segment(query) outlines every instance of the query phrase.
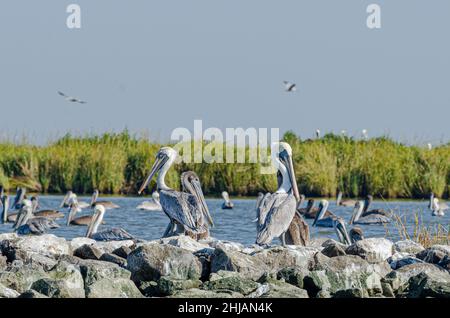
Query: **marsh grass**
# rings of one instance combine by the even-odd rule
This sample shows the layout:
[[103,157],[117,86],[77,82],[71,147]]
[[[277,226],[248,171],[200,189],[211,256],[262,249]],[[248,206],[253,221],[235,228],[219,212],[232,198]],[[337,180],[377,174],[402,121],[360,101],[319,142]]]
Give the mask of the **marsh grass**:
[[[395,198],[426,198],[432,190],[438,197],[448,198],[450,187],[450,145],[446,144],[429,150],[423,147],[403,145],[388,138],[376,138],[365,141],[329,134],[318,140],[302,140],[292,133],[287,133],[284,138],[293,148],[295,170],[300,191],[309,196],[334,197],[339,189],[348,197],[357,197],[371,194],[378,197]],[[133,136],[127,131],[120,133],[107,133],[100,135],[73,136],[69,134],[60,139],[43,146],[36,146],[29,143],[24,138],[21,142],[0,141],[0,183],[11,190],[18,186],[25,186],[31,190],[48,193],[61,193],[70,189],[80,193],[90,193],[95,187],[105,194],[135,194],[148,172],[161,145],[149,142],[147,138]],[[178,189],[180,172],[187,170],[195,170],[200,177],[205,195],[219,195],[221,191],[226,190],[232,195],[251,196],[255,195],[260,191],[274,191],[276,187],[276,175],[260,174],[261,164],[248,163],[240,164],[220,163],[210,164],[204,163],[180,163],[170,170],[167,176],[169,185]],[[222,155],[225,161],[226,152],[232,152],[237,156],[237,149],[226,149]],[[152,181],[148,191],[155,189],[155,181]],[[245,158],[251,157],[248,147],[245,151]]]

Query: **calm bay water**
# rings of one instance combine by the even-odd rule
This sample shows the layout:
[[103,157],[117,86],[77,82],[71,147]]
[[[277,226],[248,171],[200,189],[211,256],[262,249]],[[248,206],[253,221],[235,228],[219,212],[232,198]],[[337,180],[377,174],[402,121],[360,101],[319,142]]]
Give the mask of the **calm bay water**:
[[[168,217],[162,212],[137,210],[136,206],[148,198],[112,197],[102,198],[111,201],[119,205],[120,209],[107,210],[104,220],[105,224],[100,228],[115,227],[122,227],[137,238],[148,240],[157,239],[162,235],[168,223]],[[253,244],[256,237],[255,225],[252,221],[255,217],[255,199],[234,199],[235,208],[231,210],[221,210],[222,199],[207,199],[207,203],[215,222],[215,226],[211,231],[211,235],[218,239],[236,241],[245,244]],[[443,217],[433,217],[428,209],[428,201],[374,201],[370,208],[393,209],[396,213],[405,217],[407,226],[411,236],[413,232],[415,216],[418,214],[424,225],[436,226],[440,224],[448,229],[450,222],[450,211]],[[366,237],[385,237],[387,230],[391,233],[388,238],[395,240],[399,238],[396,227],[392,224],[387,226],[381,225],[359,225],[363,230]],[[61,227],[50,232],[56,235],[69,239],[85,235],[86,227],[80,226],[65,226],[66,219],[57,220]],[[336,238],[333,228],[316,228],[311,226],[313,220],[306,220],[310,226],[311,238],[324,237]],[[58,207],[63,196],[40,196],[40,203],[41,209],[50,208],[54,209]],[[351,216],[352,208],[338,207],[330,200],[329,210],[348,221]],[[11,224],[0,224],[0,233],[11,232]],[[79,197],[80,201],[90,202],[90,197]],[[76,216],[90,214],[92,210],[88,209]],[[59,209],[67,215],[69,209]],[[276,238],[273,243],[279,244]],[[352,227],[348,226],[348,230]]]

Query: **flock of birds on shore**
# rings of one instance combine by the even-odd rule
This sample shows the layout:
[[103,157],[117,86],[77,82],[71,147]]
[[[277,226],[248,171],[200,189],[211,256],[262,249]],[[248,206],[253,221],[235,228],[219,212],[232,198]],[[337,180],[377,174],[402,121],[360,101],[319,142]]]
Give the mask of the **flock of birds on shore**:
[[[299,194],[296,181],[291,147],[288,143],[281,142],[271,145],[276,155],[278,188],[274,193],[259,193],[256,202],[256,217],[254,221],[256,228],[256,244],[265,246],[270,244],[274,238],[279,238],[282,245],[307,245],[309,240],[309,227],[304,219],[313,219],[312,227],[333,227],[338,238],[345,245],[365,238],[361,228],[353,225],[361,224],[368,225],[390,223],[392,213],[381,209],[369,209],[373,199],[370,194],[363,201],[342,199],[342,191],[337,194],[336,205],[353,208],[353,213],[347,225],[355,226],[347,233],[345,220],[329,210],[329,201],[322,199],[318,207],[314,207],[314,199],[309,199],[305,207],[301,207],[306,200],[305,196]],[[187,235],[197,240],[208,238],[210,234],[210,228],[215,225],[203,194],[199,178],[194,171],[186,171],[181,174],[181,191],[174,190],[165,183],[165,177],[179,154],[171,147],[162,147],[156,155],[156,159],[146,179],[139,190],[139,195],[143,192],[155,175],[157,175],[157,188],[150,200],[143,202],[135,208],[152,211],[163,211],[170,220],[162,236]],[[18,188],[12,206],[7,194],[0,188],[0,207],[2,212],[1,223],[13,223],[13,230],[21,235],[40,235],[60,226],[54,220],[66,217],[64,213],[53,209],[40,210],[38,196],[27,197],[25,188]],[[135,238],[122,228],[100,229],[106,210],[121,208],[110,201],[98,200],[99,191],[95,189],[90,203],[79,201],[75,193],[69,190],[58,208],[69,208],[66,226],[87,226],[86,237],[101,241],[127,240]],[[449,207],[431,193],[429,207],[433,216],[442,216]],[[233,209],[234,205],[227,192],[222,192],[223,202],[222,209]],[[93,208],[93,214],[77,217],[77,213],[87,208]],[[18,212],[9,214],[10,208]]]

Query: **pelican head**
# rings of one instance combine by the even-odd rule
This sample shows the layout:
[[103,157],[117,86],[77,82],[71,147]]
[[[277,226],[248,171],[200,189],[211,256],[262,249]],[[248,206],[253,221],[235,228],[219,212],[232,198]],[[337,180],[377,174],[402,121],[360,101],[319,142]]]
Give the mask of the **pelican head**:
[[229,196],[228,192],[224,191],[222,193],[222,197],[225,201],[229,201]]
[[36,212],[39,208],[39,201],[38,197],[34,196],[31,198],[32,210],[34,212]]
[[5,195],[1,198],[2,206],[2,223],[7,223],[7,219],[9,206],[9,197],[6,195]]
[[93,195],[92,196],[90,205],[93,206],[97,200],[99,195],[99,191],[100,190],[96,189],[93,191]]
[[70,204],[68,218],[67,216],[67,221],[66,225],[69,226],[71,222],[75,217],[75,216],[79,211],[78,203],[75,201]]
[[364,235],[362,229],[359,227],[355,227],[350,230],[349,234],[351,241],[351,243],[355,243],[356,242],[364,239]]
[[364,200],[363,212],[366,212],[371,204],[373,200],[373,196],[369,194],[368,196],[367,194],[365,201]]
[[355,204],[354,210],[352,214],[352,216],[350,220],[349,224],[353,224],[354,222],[358,221],[358,220],[361,215],[363,211],[364,205],[364,201],[357,201]]
[[284,142],[276,142],[272,144],[272,151],[275,155],[280,164],[278,168],[282,175],[282,183],[277,192],[279,192],[292,190],[292,192],[298,203],[300,201],[300,197],[297,185],[294,169],[292,155],[292,148],[288,143]]
[[67,205],[70,205],[69,198],[70,200],[73,196],[73,192],[69,190],[64,197],[60,205],[60,209],[61,208]]
[[21,226],[25,224],[33,215],[33,208],[32,203],[29,199],[24,199],[22,202],[22,206],[17,216],[16,222],[14,224],[12,229],[16,230]]
[[156,155],[156,159],[154,163],[148,176],[142,185],[137,194],[141,194],[145,188],[146,188],[153,177],[158,171],[162,171],[161,172],[158,177],[157,184],[158,189],[163,189],[165,190],[170,189],[165,185],[164,178],[166,173],[177,157],[177,152],[173,148],[169,147],[162,147]]
[[435,199],[434,194],[432,191],[430,194],[429,209],[431,210],[433,209],[434,197]]
[[95,233],[97,232],[98,228],[102,221],[106,210],[104,206],[102,205],[96,205],[93,214],[92,219],[89,225],[86,233],[86,237],[90,237]]
[[181,182],[184,190],[187,192],[191,193],[194,197],[197,204],[201,209],[202,214],[208,221],[211,226],[214,226],[214,223],[205,200],[201,187],[201,184],[198,175],[192,171],[182,172],[181,178]]
[[351,244],[351,240],[347,232],[347,230],[344,222],[342,218],[335,218],[333,221],[333,226],[335,230],[340,242],[344,244],[349,245]]
[[323,199],[323,200],[320,201],[319,208],[319,212],[317,213],[312,225],[314,227],[318,220],[322,219],[327,210],[329,205],[328,201]]

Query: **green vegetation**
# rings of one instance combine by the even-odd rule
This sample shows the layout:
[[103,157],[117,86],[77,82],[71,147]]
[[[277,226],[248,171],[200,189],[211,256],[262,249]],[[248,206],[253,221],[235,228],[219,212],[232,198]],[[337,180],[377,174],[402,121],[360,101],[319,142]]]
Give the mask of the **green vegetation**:
[[[432,190],[439,197],[448,198],[450,191],[450,144],[442,145],[431,150],[422,147],[405,145],[386,138],[377,138],[364,141],[329,134],[318,140],[302,140],[290,132],[283,137],[293,148],[295,167],[300,192],[311,196],[335,196],[339,188],[347,197],[363,196],[369,193],[379,197],[390,198],[426,198]],[[68,135],[57,141],[44,146],[35,146],[23,142],[19,144],[8,142],[0,143],[0,184],[13,190],[18,186],[23,186],[35,191],[53,193],[61,193],[70,189],[78,193],[90,193],[97,187],[103,194],[135,194],[148,172],[161,145],[149,142],[147,138],[138,138],[125,131],[121,133],[108,133],[101,136],[76,137]],[[175,188],[179,185],[179,172],[192,169],[200,176],[205,194],[216,195],[225,189],[233,195],[254,195],[260,191],[273,191],[276,186],[276,175],[260,175],[260,164],[231,164],[183,163],[175,166],[168,175],[168,183]],[[155,188],[155,181],[151,182],[150,188]],[[249,157],[249,148],[245,155]]]

